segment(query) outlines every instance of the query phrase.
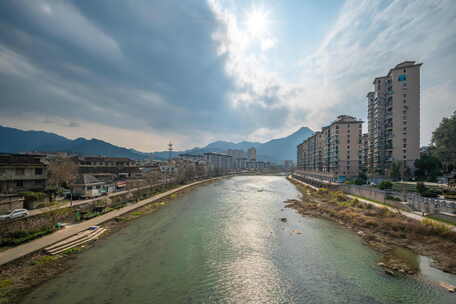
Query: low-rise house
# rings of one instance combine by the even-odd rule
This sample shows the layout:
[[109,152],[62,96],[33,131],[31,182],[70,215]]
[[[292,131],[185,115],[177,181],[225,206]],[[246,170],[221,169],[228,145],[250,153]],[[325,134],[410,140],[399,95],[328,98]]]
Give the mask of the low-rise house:
[[107,187],[105,182],[89,174],[81,174],[71,186],[71,189],[73,197],[89,198],[94,197],[100,196],[107,192]]
[[47,165],[42,161],[40,156],[31,155],[9,154],[0,155],[0,193],[4,193],[8,194],[26,191],[45,191],[47,180]]
[[135,161],[127,158],[117,157],[98,157],[76,157],[72,159],[78,164],[80,174],[93,174],[110,173],[125,177],[134,177],[140,173],[139,167]]

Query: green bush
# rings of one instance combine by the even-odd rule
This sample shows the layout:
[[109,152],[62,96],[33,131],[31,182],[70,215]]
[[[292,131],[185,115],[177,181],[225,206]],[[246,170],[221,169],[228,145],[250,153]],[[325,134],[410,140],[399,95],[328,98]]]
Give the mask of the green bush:
[[393,186],[392,182],[388,181],[382,181],[378,186],[379,189],[384,190],[388,189],[392,189]]
[[9,234],[2,238],[0,242],[0,247],[7,246],[16,246],[29,241],[43,236],[52,233],[54,230],[54,228],[48,228],[43,230],[32,232],[26,232],[20,231],[12,233]]
[[436,190],[432,189],[426,189],[424,192],[420,193],[423,197],[436,198],[440,195],[440,192]]
[[25,192],[20,192],[19,195],[24,196],[25,203],[26,202],[31,202],[43,200],[47,198],[47,194],[42,192],[36,192],[29,191]]

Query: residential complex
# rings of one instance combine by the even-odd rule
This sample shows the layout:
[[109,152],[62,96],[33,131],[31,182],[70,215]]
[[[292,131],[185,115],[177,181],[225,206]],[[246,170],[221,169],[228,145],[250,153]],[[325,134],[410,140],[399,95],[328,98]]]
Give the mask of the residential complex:
[[414,162],[420,155],[419,143],[420,135],[420,68],[422,64],[411,61],[405,61],[391,69],[386,76],[374,78],[374,91],[368,93],[368,134],[362,134],[362,121],[346,115],[341,115],[332,123],[310,137],[297,147],[297,169],[303,173],[327,180],[344,180],[348,178],[357,176],[362,172],[368,173],[371,178],[388,176],[391,172],[393,163],[399,164],[402,172],[413,172]]
[[306,139],[302,144],[298,145],[298,170],[326,180],[344,180],[348,177],[358,176],[361,163],[360,154],[362,143],[362,121],[351,116],[345,115],[341,115],[333,122],[327,126],[323,127],[321,131],[317,132],[312,136]]
[[419,156],[420,122],[420,68],[422,64],[411,61],[406,61],[397,65],[389,71],[387,75],[375,78],[373,82],[374,86],[374,91],[367,94],[368,102],[368,132],[369,140],[368,171],[371,176],[381,176],[388,175],[393,162],[399,162],[404,169],[407,168],[413,169],[414,162]]

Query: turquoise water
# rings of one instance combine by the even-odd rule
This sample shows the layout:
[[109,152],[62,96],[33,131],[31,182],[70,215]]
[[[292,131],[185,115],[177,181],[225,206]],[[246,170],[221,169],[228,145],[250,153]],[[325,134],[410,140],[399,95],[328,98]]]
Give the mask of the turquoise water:
[[[362,245],[355,234],[325,220],[303,217],[291,209],[284,209],[284,200],[298,197],[298,192],[284,177],[262,176],[241,176],[199,187],[177,199],[157,212],[140,218],[121,231],[97,242],[96,246],[80,255],[73,269],[38,288],[25,299],[25,303],[242,303],[456,303],[456,296],[435,286],[427,279],[442,280],[441,272],[431,270],[428,274],[417,279],[404,277],[394,278],[386,275],[376,264],[378,257],[377,253]],[[428,269],[426,260],[422,260],[422,267]],[[454,280],[454,276],[447,275],[446,281]],[[279,219],[283,217],[287,218],[286,224]]]

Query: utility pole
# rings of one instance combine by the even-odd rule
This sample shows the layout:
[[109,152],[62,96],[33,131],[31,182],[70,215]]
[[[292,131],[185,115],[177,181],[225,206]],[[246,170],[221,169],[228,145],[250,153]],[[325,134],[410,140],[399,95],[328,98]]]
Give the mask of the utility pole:
[[171,160],[172,156],[173,146],[172,142],[170,141],[168,145],[168,164],[167,169],[165,173],[165,187],[167,186],[168,182],[168,175],[171,168]]
[[168,158],[169,163],[172,157],[173,145],[171,141],[170,141],[168,145],[168,152],[169,150]]

